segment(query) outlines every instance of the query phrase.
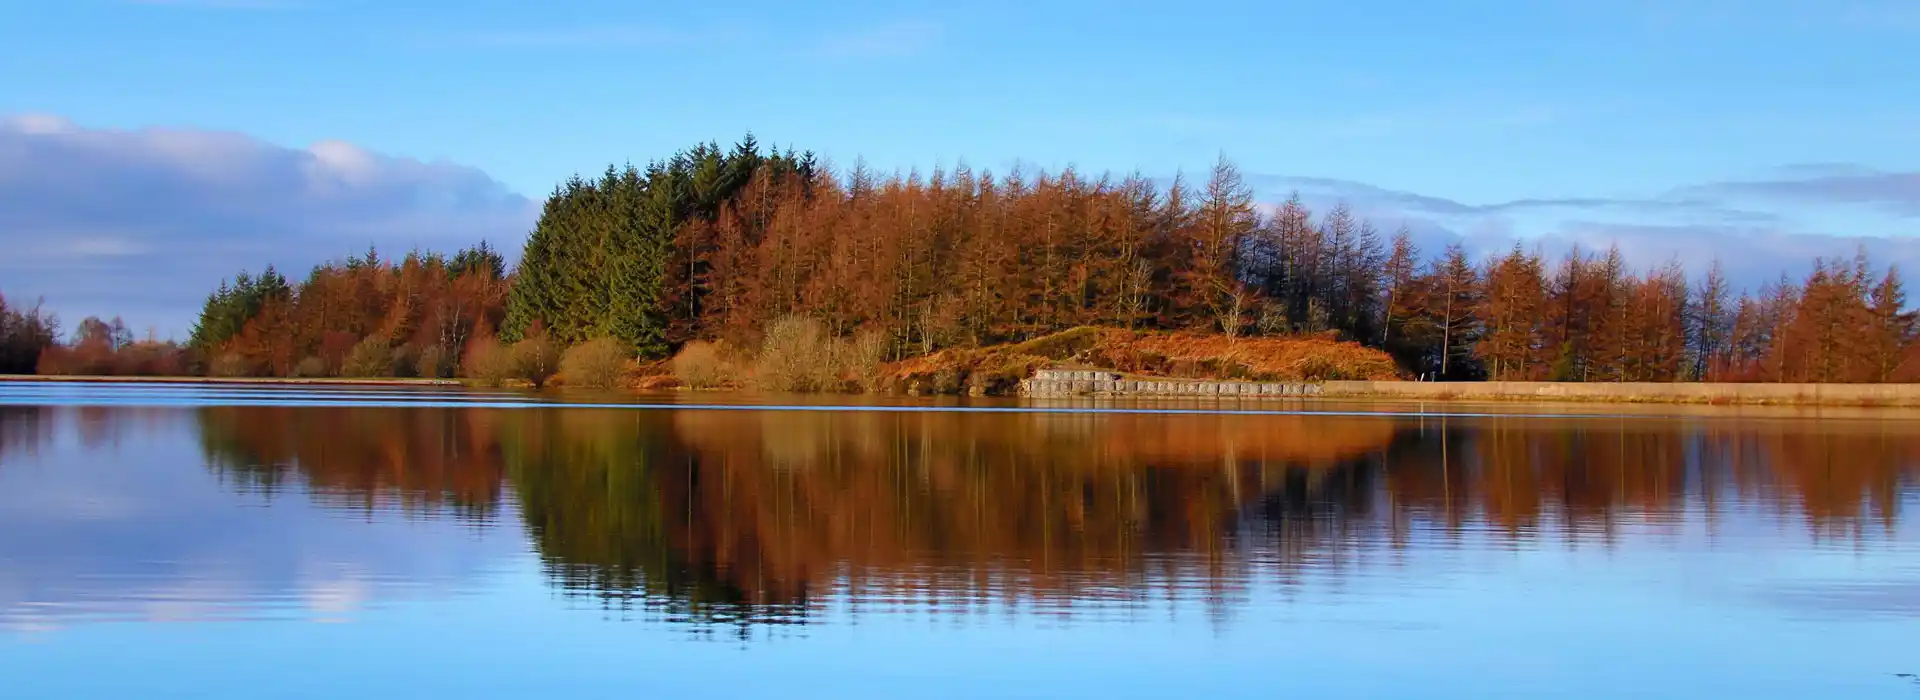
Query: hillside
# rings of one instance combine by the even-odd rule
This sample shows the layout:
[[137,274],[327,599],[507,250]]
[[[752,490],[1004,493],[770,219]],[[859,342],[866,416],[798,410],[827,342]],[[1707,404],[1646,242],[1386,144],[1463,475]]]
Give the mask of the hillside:
[[951,349],[887,365],[885,374],[891,390],[914,394],[1010,395],[1016,392],[1020,380],[1043,368],[1107,369],[1142,376],[1269,381],[1386,380],[1400,377],[1395,364],[1387,353],[1326,335],[1234,338],[1223,335],[1179,332],[1146,332],[1112,328],[1080,327],[1020,343],[965,349]]

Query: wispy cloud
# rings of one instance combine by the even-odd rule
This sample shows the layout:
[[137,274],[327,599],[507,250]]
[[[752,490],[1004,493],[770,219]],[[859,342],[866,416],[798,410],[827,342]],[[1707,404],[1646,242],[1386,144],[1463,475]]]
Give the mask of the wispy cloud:
[[[1539,198],[1475,204],[1340,179],[1248,174],[1247,180],[1267,202],[1279,202],[1296,192],[1309,207],[1321,213],[1338,204],[1388,230],[1405,226],[1428,252],[1459,242],[1476,256],[1504,251],[1517,241],[1553,256],[1577,247],[1589,251],[1617,245],[1629,263],[1644,268],[1679,259],[1691,269],[1712,258],[1722,259],[1732,280],[1752,288],[1783,273],[1800,274],[1815,258],[1846,258],[1863,249],[1878,262],[1920,271],[1920,248],[1902,224],[1916,203],[1913,175],[1878,171],[1843,162],[1780,167],[1768,179],[1688,185],[1649,197],[1604,197]],[[1873,204],[1881,214],[1863,216],[1846,206]]]
[[1818,171],[1788,174],[1777,178],[1715,183],[1693,188],[1688,191],[1714,197],[1784,199],[1802,202],[1856,204],[1879,207],[1904,217],[1920,218],[1920,171],[1894,172],[1880,171],[1855,166],[1843,168],[1829,165]]

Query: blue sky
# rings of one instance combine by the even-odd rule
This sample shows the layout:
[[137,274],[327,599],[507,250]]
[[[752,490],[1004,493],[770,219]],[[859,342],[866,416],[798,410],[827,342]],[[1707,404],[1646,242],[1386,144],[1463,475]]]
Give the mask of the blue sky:
[[[373,0],[10,0],[0,7],[0,119],[11,119],[14,139],[82,143],[109,173],[121,148],[167,156],[167,167],[129,168],[150,177],[203,177],[236,148],[312,160],[317,142],[375,172],[426,167],[403,181],[407,199],[434,199],[437,213],[341,214],[377,230],[389,215],[406,219],[376,237],[397,246],[460,237],[433,216],[509,237],[529,221],[497,197],[538,197],[570,173],[655,157],[700,140],[730,141],[750,129],[764,140],[814,149],[845,165],[858,156],[889,170],[956,161],[1002,170],[1013,162],[1164,174],[1202,169],[1224,151],[1273,199],[1300,188],[1320,202],[1349,201],[1390,228],[1400,222],[1496,248],[1515,238],[1602,245],[1620,237],[1642,259],[1747,256],[1755,273],[1813,254],[1851,254],[1856,244],[1806,236],[1870,236],[1869,248],[1896,259],[1920,212],[1920,48],[1920,4],[1904,0],[1485,0],[1474,2],[1042,2],[641,3],[582,0],[544,8],[526,2],[377,2]],[[91,242],[64,257],[163,256],[149,234],[72,233],[58,215],[0,216],[0,235]],[[23,271],[0,261],[0,291],[107,312],[112,289],[73,290],[48,280],[49,256]],[[32,180],[33,201],[46,200],[45,164],[0,149],[0,185]],[[251,145],[186,153],[170,141],[212,133]],[[165,328],[180,326],[175,299],[130,299]],[[475,209],[439,206],[473,197],[489,201],[500,219],[476,225]],[[256,220],[250,243],[270,244],[282,225]],[[320,254],[297,245],[268,245],[291,258]],[[183,280],[197,297],[221,275]],[[228,267],[261,262],[213,257]]]

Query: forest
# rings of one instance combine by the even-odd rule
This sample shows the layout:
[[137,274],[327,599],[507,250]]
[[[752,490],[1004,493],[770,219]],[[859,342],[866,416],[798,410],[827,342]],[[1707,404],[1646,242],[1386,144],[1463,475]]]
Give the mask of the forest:
[[1920,382],[1920,327],[1896,269],[1879,269],[1865,256],[1817,260],[1807,276],[1736,291],[1718,266],[1632,268],[1617,249],[1572,252],[1554,258],[1520,247],[1479,259],[1459,245],[1422,252],[1406,229],[1386,232],[1341,206],[1313,212],[1297,198],[1266,207],[1224,156],[1201,180],[1015,170],[1000,175],[968,167],[882,175],[859,163],[839,172],[807,153],[764,148],[750,135],[731,147],[707,143],[644,166],[609,166],[597,176],[571,178],[552,191],[512,270],[486,242],[448,255],[417,251],[393,260],[373,251],[316,267],[301,281],[289,280],[272,266],[222,283],[209,297],[187,342],[135,341],[118,320],[85,319],[69,339],[37,308],[0,307],[0,373],[354,377],[523,377],[539,384],[558,372],[567,383],[617,362],[631,371],[689,351],[745,353],[770,347],[769,330],[792,329],[888,361],[1033,339],[1080,327],[1244,337],[1320,337],[1386,352],[1406,378],[1433,380],[1832,382]]

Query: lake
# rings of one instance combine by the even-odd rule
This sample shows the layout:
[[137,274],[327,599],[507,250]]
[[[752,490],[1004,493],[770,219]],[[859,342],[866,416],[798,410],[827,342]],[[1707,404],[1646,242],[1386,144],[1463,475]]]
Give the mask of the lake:
[[1920,414],[1901,411],[1286,403],[891,402],[839,407],[827,399],[560,396],[395,388],[0,383],[0,697],[15,698],[611,698],[683,693],[706,697],[1920,698],[1920,613]]

